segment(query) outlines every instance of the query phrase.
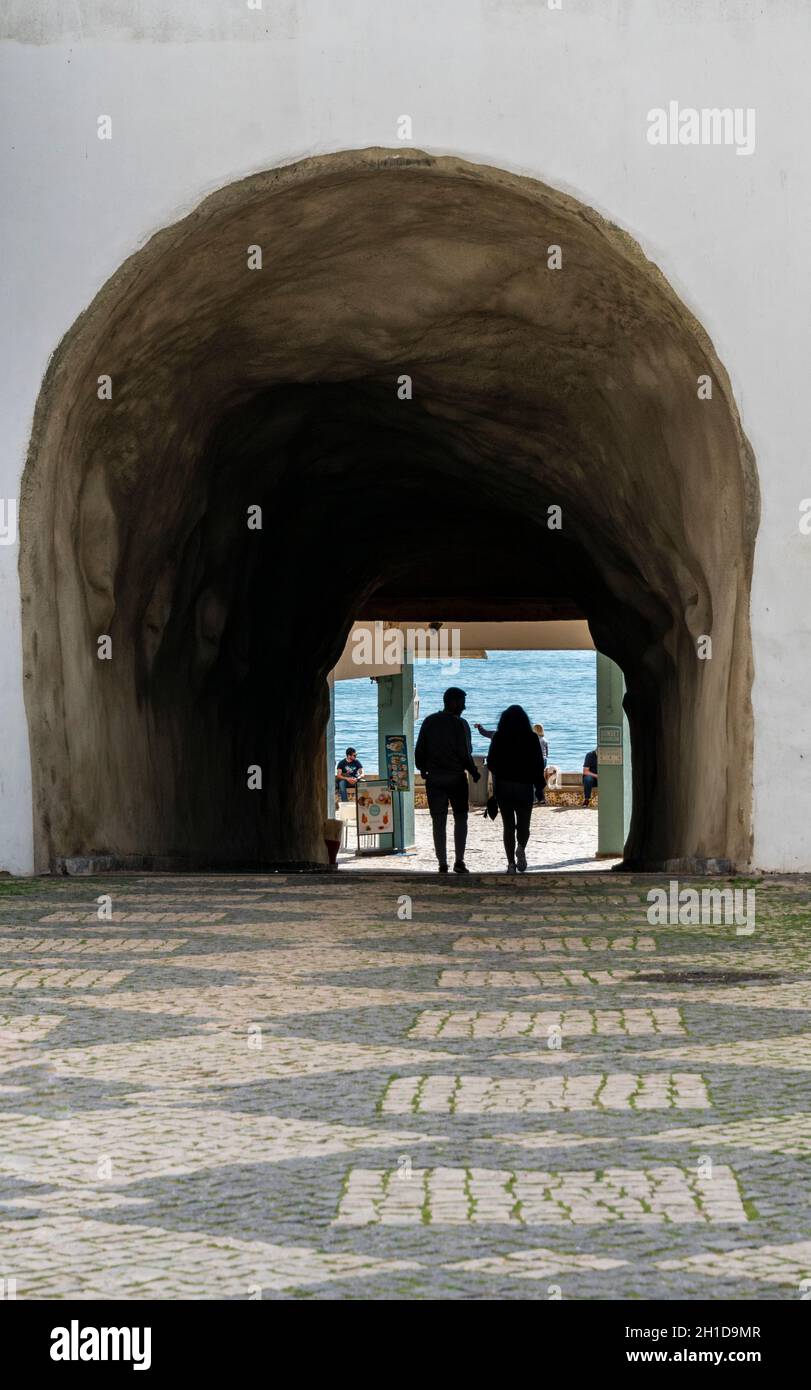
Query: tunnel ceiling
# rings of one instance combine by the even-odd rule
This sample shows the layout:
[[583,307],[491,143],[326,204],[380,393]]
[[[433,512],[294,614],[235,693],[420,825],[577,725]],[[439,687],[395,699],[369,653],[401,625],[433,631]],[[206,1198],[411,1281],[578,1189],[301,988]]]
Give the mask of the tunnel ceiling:
[[[757,479],[724,372],[703,330],[631,239],[577,201],[536,182],[453,160],[366,150],[316,159],[232,184],[153,240],[115,275],[60,345],[42,389],[24,482],[21,523],[26,678],[40,861],[82,851],[255,862],[321,857],[319,749],[326,709],[324,680],[355,617],[421,595],[504,609],[504,617],[587,615],[598,646],[623,664],[635,759],[634,863],[746,856],[749,836],[751,739],[748,592],[757,510]],[[245,795],[244,766],[264,767],[264,793]],[[713,634],[713,662],[698,666],[694,646],[700,634]],[[98,635],[112,636],[112,661],[97,660]],[[705,373],[713,382],[713,399],[699,400],[696,380]],[[697,813],[687,783],[697,777],[706,795]],[[262,532],[246,527],[250,506],[262,507]],[[562,508],[562,528],[549,528],[549,507]],[[112,379],[112,399],[98,397],[101,376]],[[412,380],[411,400],[397,392],[404,374]],[[548,265],[559,246],[563,268]]]

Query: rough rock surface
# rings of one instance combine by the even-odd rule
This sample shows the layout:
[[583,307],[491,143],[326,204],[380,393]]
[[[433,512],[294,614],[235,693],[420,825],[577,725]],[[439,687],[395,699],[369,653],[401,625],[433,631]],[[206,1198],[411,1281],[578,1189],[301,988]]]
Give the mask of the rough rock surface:
[[[623,666],[633,743],[635,811],[626,856],[634,864],[718,857],[744,863],[750,849],[752,720],[748,594],[758,507],[755,471],[723,369],[702,329],[630,238],[583,205],[539,183],[450,158],[372,150],[316,158],[230,185],[129,259],[59,345],[43,386],[23,485],[21,540],[26,688],[32,747],[38,864],[72,854],[149,854],[230,864],[322,859],[324,684],[353,619],[374,594],[434,593],[502,601],[506,618],[520,597],[587,614],[597,646]],[[399,400],[396,384],[403,373],[413,380],[413,400]],[[248,790],[248,767],[262,766],[263,790]],[[248,529],[248,507],[263,507],[263,530]],[[712,400],[698,399],[697,377],[713,379]],[[98,660],[97,638],[112,638],[112,660]],[[563,508],[562,530],[546,525],[550,505]],[[698,660],[696,642],[712,637],[712,660]],[[98,398],[101,375],[112,378],[112,399]],[[251,247],[262,248],[262,270],[248,269]],[[562,270],[547,267],[552,246],[562,248]],[[478,588],[456,576],[479,571]]]

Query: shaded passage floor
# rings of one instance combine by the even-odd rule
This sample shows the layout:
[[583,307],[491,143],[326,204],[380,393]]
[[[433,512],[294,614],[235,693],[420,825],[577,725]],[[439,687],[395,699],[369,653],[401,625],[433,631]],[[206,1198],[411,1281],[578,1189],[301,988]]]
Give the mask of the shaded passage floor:
[[808,1155],[811,1150],[811,907],[808,880],[769,882],[756,889],[757,926],[750,936],[729,925],[649,924],[645,894],[659,880],[618,874],[458,880],[339,873],[299,877],[159,876],[7,883],[0,887],[0,1277],[16,1280],[18,1297],[371,1298],[798,1298],[811,1270]]

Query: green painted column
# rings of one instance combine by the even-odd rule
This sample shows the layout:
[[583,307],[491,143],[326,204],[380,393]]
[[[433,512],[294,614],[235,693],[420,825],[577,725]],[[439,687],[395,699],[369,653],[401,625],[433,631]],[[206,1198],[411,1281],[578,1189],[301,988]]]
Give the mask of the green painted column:
[[597,722],[598,780],[598,857],[617,857],[622,855],[630,824],[632,788],[629,726],[622,704],[625,688],[624,677],[619,667],[602,653],[597,652]]
[[[379,748],[378,759],[379,776],[385,776],[386,767],[385,752],[385,734],[405,734],[408,748],[410,790],[394,797],[395,835],[380,836],[380,847],[413,849],[415,844],[414,789],[414,664],[405,660],[399,674],[377,678],[378,700],[378,734]],[[402,820],[397,806],[401,799]]]

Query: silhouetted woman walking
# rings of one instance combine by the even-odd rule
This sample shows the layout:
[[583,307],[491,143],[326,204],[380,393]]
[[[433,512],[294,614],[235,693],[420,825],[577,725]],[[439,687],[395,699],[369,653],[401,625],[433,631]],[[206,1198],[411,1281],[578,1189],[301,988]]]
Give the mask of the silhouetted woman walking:
[[527,866],[525,849],[529,838],[533,798],[542,794],[544,783],[544,762],[539,740],[524,709],[514,704],[502,712],[486,761],[494,779],[494,794],[502,817],[504,844],[508,862],[507,873],[524,872]]

